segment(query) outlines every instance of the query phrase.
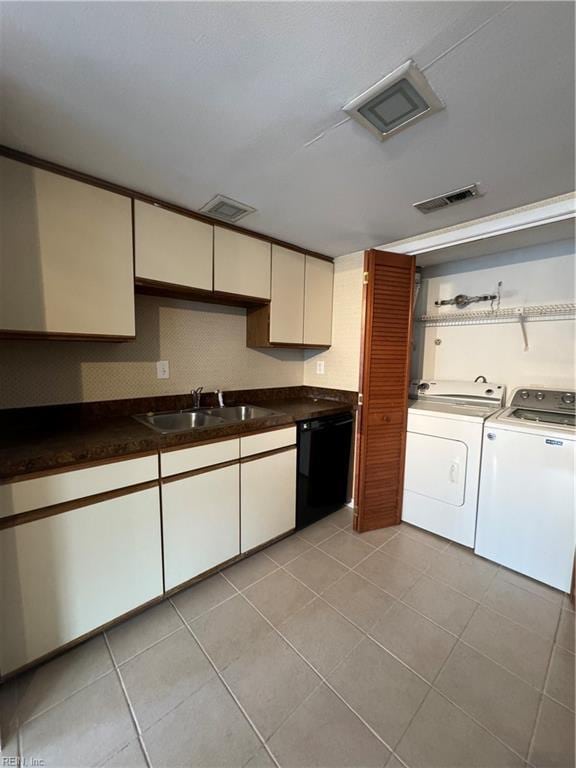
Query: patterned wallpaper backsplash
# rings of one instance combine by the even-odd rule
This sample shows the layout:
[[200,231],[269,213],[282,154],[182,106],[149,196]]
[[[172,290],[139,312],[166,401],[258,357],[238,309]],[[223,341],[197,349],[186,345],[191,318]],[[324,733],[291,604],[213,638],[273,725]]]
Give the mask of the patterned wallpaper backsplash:
[[[5,408],[183,393],[202,385],[205,390],[251,388],[302,385],[304,376],[303,352],[299,350],[255,350],[246,347],[245,309],[143,296],[136,296],[136,341],[116,343],[53,341],[0,341],[0,408]],[[169,360],[171,378],[162,380],[156,378],[156,363],[160,360]]]

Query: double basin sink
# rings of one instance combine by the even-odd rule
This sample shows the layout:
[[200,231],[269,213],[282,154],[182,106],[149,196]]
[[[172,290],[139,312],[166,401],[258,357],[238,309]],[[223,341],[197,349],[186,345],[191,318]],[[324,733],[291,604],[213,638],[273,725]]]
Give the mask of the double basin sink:
[[144,414],[134,416],[133,418],[154,430],[163,434],[189,431],[202,428],[215,427],[235,422],[242,422],[276,415],[274,411],[256,406],[248,405],[239,405],[237,406],[227,406],[215,408],[192,409],[176,411]]

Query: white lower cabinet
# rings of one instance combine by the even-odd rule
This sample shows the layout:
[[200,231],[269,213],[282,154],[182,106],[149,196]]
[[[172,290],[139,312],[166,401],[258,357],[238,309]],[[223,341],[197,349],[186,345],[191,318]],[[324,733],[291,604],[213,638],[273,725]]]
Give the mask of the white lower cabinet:
[[162,594],[162,561],[160,527],[159,489],[149,488],[12,527],[0,531],[0,671],[5,674],[56,649]]
[[240,488],[239,465],[237,464],[162,483],[163,511],[163,532],[165,575],[165,589],[169,590],[239,554],[240,548]]
[[296,486],[296,447],[292,449],[241,463],[241,551],[245,552],[295,528]]

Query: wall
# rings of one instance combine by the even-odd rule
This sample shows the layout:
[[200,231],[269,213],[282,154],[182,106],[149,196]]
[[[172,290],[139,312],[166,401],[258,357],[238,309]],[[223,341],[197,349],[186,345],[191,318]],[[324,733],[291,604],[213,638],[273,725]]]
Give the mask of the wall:
[[[0,408],[184,393],[197,386],[203,386],[205,390],[300,385],[303,378],[303,353],[299,350],[255,350],[245,347],[245,309],[140,296],[136,296],[136,341],[124,343],[67,342],[42,341],[0,342]],[[170,378],[162,381],[156,378],[157,360],[169,360]]]
[[[335,262],[333,312],[332,345],[327,351],[305,351],[304,356],[304,385],[318,386],[357,391],[359,386],[360,344],[361,335],[362,287],[364,251],[336,258]],[[316,363],[321,360],[325,362],[325,374],[321,375],[316,373]]]
[[[516,386],[575,387],[575,320],[551,320],[526,323],[529,350],[525,351],[519,323],[430,327],[416,326],[416,350],[414,355],[413,376],[442,379],[471,379],[484,374],[489,380],[506,384],[509,392]],[[423,270],[423,278],[417,313],[437,311],[433,300],[453,297],[457,293],[473,295],[496,291],[498,281],[502,280],[501,308],[535,304],[575,302],[575,270],[574,241],[561,241],[467,260],[429,267]],[[488,308],[489,304],[475,304],[471,308]]]

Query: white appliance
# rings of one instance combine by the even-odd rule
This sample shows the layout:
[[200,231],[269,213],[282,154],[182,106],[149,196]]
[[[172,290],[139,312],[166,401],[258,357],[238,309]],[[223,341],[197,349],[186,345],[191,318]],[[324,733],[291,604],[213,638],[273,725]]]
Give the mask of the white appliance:
[[486,422],[475,551],[480,555],[565,592],[570,591],[575,547],[575,454],[576,436],[574,391],[522,388],[515,391],[510,407]]
[[469,547],[474,547],[483,431],[484,421],[502,407],[506,390],[503,385],[481,382],[420,380],[411,383],[411,396],[416,398],[409,406],[408,415],[403,507],[402,520]]

